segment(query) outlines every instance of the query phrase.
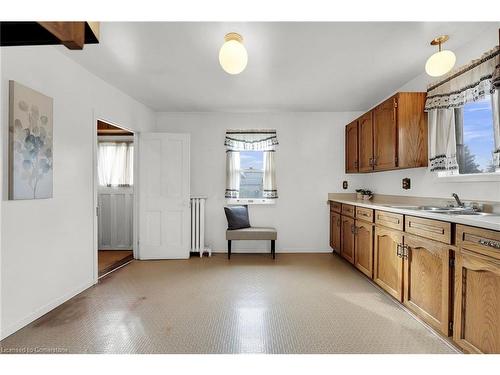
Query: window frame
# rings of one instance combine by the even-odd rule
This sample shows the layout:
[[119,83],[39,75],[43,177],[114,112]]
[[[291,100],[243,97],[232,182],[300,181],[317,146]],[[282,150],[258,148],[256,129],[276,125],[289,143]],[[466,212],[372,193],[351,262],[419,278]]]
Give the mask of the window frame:
[[438,174],[432,173],[433,178],[437,182],[453,183],[468,182],[500,182],[500,172],[491,172],[471,174],[466,174],[444,175],[439,175],[439,171]]
[[[226,204],[229,205],[272,205],[276,204],[277,199],[275,198],[243,198],[239,197],[241,198],[225,198]],[[235,151],[240,153],[243,152],[264,152],[264,150],[246,150],[242,151]],[[240,161],[240,168],[241,166],[241,159]]]
[[226,204],[231,205],[243,205],[241,204],[248,205],[271,205],[276,204],[277,199],[265,198],[225,198],[226,200]]
[[[435,181],[440,182],[452,183],[469,182],[496,182],[500,181],[500,171],[492,172],[472,173],[464,174],[460,174],[460,163],[459,166],[458,173],[454,174],[450,174],[449,172],[440,172],[432,174]],[[463,138],[463,107],[454,109],[455,121],[455,127],[457,124],[459,118],[461,121],[462,129],[461,133]],[[458,151],[459,141],[458,137],[459,131],[456,127],[457,157],[457,164],[458,162]],[[462,146],[466,144],[463,142]]]

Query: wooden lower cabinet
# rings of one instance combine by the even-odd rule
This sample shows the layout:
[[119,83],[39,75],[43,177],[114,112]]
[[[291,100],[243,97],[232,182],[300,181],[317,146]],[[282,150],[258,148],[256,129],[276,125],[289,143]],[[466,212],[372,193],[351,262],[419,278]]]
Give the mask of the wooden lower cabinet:
[[393,297],[402,302],[403,290],[403,259],[398,256],[398,244],[402,244],[403,238],[402,233],[396,230],[379,227],[375,227],[374,244],[374,274],[373,278],[375,282]]
[[403,301],[404,305],[434,328],[446,336],[451,335],[450,324],[451,293],[450,286],[450,247],[440,242],[404,235],[404,248],[403,252],[404,266],[404,282]]
[[341,215],[335,212],[330,211],[330,244],[331,248],[340,253],[341,247],[340,248],[341,238]]
[[362,272],[371,279],[373,276],[373,224],[359,220],[356,220],[355,225],[355,259],[354,264],[356,268]]
[[[366,219],[370,216],[359,215],[361,220],[330,210],[330,243],[341,255],[393,297],[403,303],[406,307],[441,334],[453,337],[453,341],[467,353],[500,353],[500,231],[488,230],[475,227],[416,218],[379,211],[375,211],[375,224]],[[452,232],[457,234],[455,244],[450,244]],[[436,238],[437,230],[441,230],[441,234]],[[405,232],[402,224],[406,221]]]
[[474,353],[500,353],[500,260],[470,251],[462,248],[456,258],[455,273],[455,281],[456,285],[455,298],[454,341],[467,352]]
[[354,223],[354,219],[346,216],[341,216],[341,256],[351,263],[354,263],[355,246]]

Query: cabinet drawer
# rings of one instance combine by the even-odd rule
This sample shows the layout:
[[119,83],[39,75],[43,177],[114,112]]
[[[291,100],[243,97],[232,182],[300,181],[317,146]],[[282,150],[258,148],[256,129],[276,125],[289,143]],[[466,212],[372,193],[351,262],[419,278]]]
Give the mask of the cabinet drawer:
[[346,204],[342,204],[342,214],[347,216],[354,217],[355,217],[355,206]]
[[330,210],[339,213],[341,213],[341,203],[331,201],[330,204]]
[[498,259],[500,259],[500,232],[461,225],[456,225],[456,244],[458,247],[482,254]]
[[373,209],[370,209],[356,206],[356,218],[362,220],[370,222],[373,222]]
[[446,243],[447,244],[451,244],[451,223],[434,220],[415,217],[406,215],[405,224],[405,232],[413,234],[430,239]]
[[386,227],[395,229],[403,231],[403,215],[399,214],[382,211],[376,210],[375,213],[375,223]]

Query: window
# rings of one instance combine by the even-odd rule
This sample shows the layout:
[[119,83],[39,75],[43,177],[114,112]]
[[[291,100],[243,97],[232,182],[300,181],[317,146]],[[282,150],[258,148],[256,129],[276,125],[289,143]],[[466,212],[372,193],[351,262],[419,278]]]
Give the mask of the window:
[[133,185],[133,144],[130,142],[116,142],[106,141],[98,143],[98,178],[100,186],[113,187],[125,187]]
[[493,118],[492,103],[491,96],[487,95],[484,99],[475,102],[467,103],[461,108],[455,109],[455,122],[457,153],[457,160],[459,167],[459,174],[495,173],[495,166],[493,161],[494,143]]
[[275,163],[275,153],[278,143],[275,129],[251,129],[249,130],[227,130],[225,139],[226,155],[226,183],[225,196],[228,204],[270,204],[275,203],[278,196],[276,184]]
[[240,154],[240,198],[263,198],[263,178],[264,174],[263,165],[263,151],[242,151]]

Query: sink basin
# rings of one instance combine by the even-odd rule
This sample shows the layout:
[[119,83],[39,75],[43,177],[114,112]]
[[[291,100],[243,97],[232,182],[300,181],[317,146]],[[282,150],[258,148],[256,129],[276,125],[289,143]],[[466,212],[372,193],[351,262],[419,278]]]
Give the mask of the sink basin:
[[481,216],[497,216],[497,215],[490,213],[481,212],[475,211],[469,208],[454,207],[436,206],[410,206],[396,205],[392,205],[389,207],[403,209],[420,211],[451,215],[458,215]]

